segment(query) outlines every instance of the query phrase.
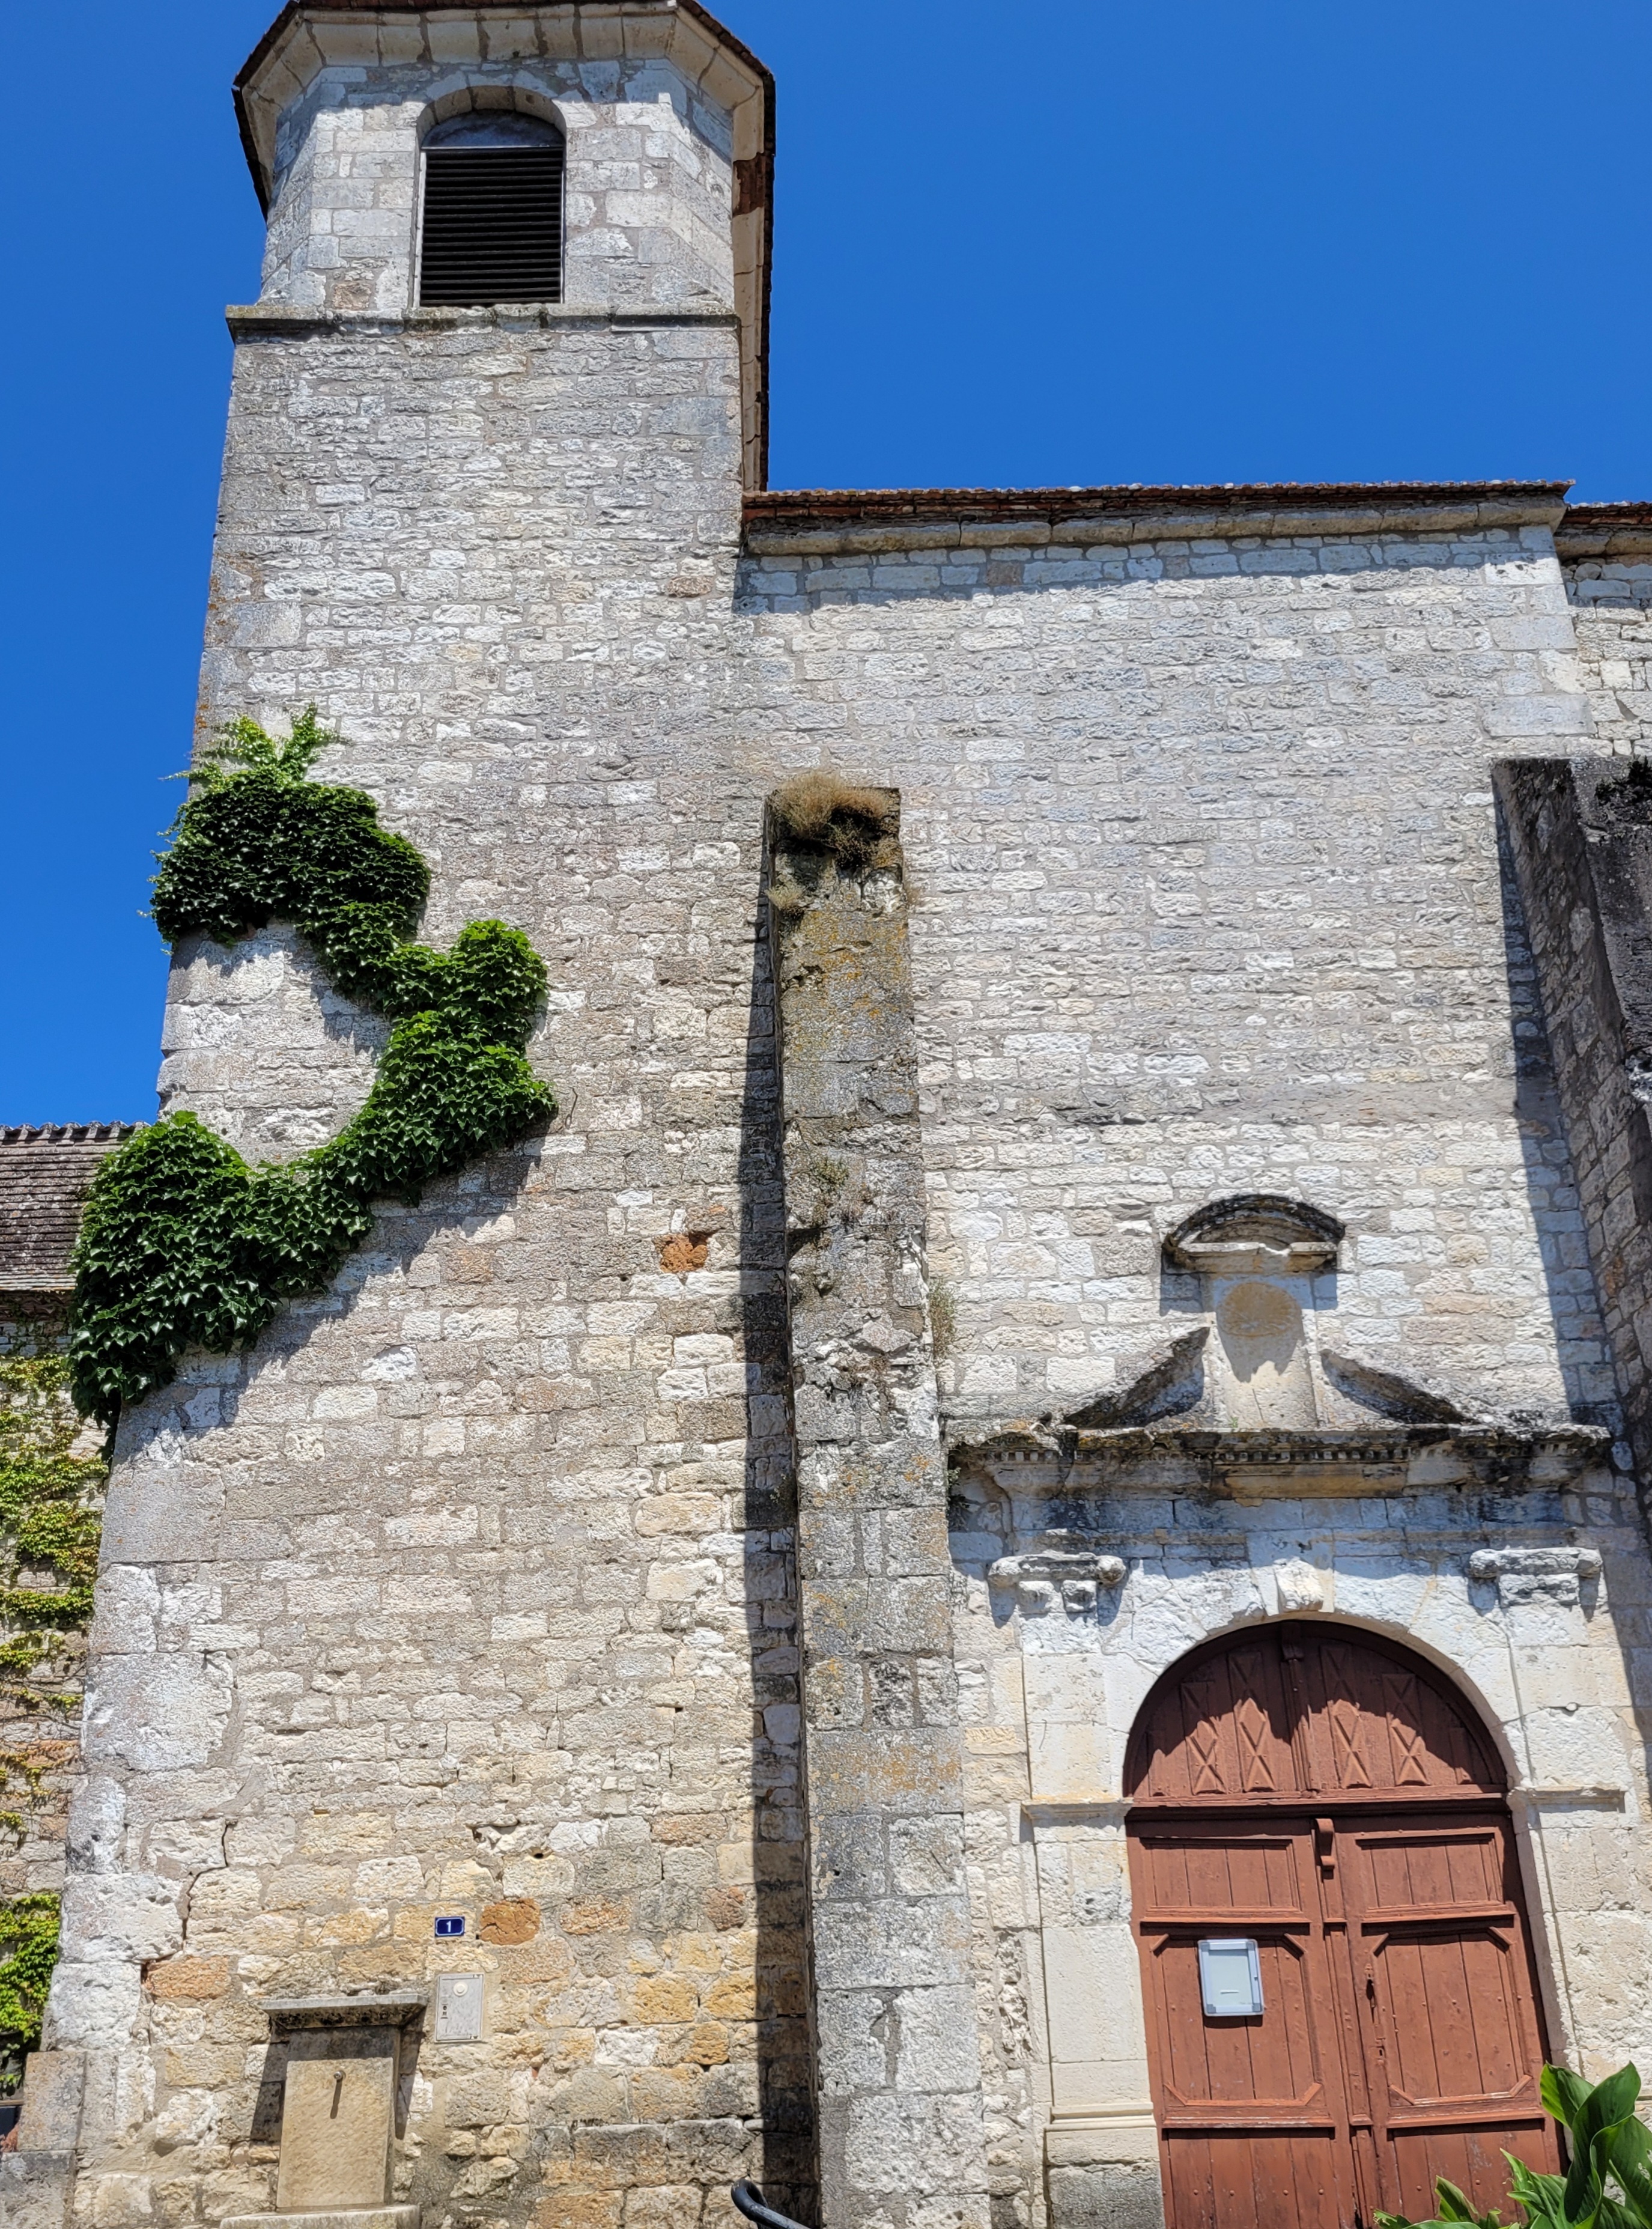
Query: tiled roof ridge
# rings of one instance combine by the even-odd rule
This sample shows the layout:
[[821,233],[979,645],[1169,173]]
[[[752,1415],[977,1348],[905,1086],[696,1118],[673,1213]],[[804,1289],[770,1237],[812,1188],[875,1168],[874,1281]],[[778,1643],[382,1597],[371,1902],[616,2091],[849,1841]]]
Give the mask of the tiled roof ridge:
[[34,1124],[0,1124],[0,1145],[19,1146],[37,1143],[45,1144],[120,1141],[147,1126],[129,1120]]
[[1410,503],[1464,502],[1482,498],[1563,501],[1572,481],[1506,479],[1452,481],[1393,480],[1353,482],[1231,482],[1218,484],[1141,483],[1005,487],[980,486],[766,490],[746,497],[747,513],[759,517],[792,510],[897,512],[925,509],[1089,507],[1115,511],[1160,507],[1172,501],[1216,509],[1254,507],[1259,500],[1318,507],[1401,498]]

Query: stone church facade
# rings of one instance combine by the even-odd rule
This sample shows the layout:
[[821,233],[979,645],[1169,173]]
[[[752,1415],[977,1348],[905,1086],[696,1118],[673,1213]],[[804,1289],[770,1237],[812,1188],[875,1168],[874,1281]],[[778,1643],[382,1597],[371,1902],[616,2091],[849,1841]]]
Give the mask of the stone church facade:
[[[365,788],[432,862],[431,941],[486,915],[526,930],[552,976],[531,1057],[560,1102],[550,1127],[380,1219],[334,1287],[123,1415],[115,1442],[56,1978],[4,2195],[20,2221],[129,2229],[269,2220],[645,2229],[725,2220],[736,2177],[822,2229],[1064,2229],[1347,2220],[1426,2199],[1431,2167],[1540,2142],[1533,2078],[1545,2054],[1597,2076],[1652,2047],[1652,1892],[1645,1834],[1652,1585],[1640,1483],[1652,1465],[1652,506],[1568,506],[1558,484],[780,493],[764,486],[774,89],[763,67],[691,0],[549,0],[454,8],[292,0],[244,71],[237,99],[271,229],[261,298],[229,313],[237,349],[201,699],[201,733],[245,712],[278,730],[312,699],[341,735],[319,774]],[[362,1103],[383,1041],[283,928],[177,950],[161,1091],[257,1159],[315,1145]],[[566,148],[561,299],[482,308],[418,306],[421,149],[466,117],[532,119]],[[1202,1944],[1251,1943],[1260,2010],[1212,2013]],[[1234,2071],[1232,2017],[1292,2059],[1270,2091]],[[1475,2028],[1476,2080],[1449,2077],[1450,2005]]]

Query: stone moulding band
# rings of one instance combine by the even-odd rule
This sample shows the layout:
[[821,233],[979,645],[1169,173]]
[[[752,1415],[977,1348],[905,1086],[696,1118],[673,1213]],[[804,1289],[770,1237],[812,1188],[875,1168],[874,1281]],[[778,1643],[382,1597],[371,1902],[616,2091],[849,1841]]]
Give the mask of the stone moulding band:
[[1627,502],[1569,505],[1556,535],[1557,552],[1564,561],[1625,556],[1643,556],[1652,552],[1652,502]]
[[1476,1473],[1495,1480],[1501,1492],[1554,1488],[1612,1459],[1612,1434],[1605,1428],[1568,1424],[1525,1432],[1513,1428],[1427,1424],[1367,1429],[1237,1433],[1145,1426],[1094,1432],[1026,1423],[992,1429],[955,1429],[948,1452],[953,1470],[987,1474],[1007,1490],[1035,1495],[1121,1485],[1131,1474],[1193,1490],[1217,1490],[1237,1481],[1269,1479],[1268,1491],[1336,1495],[1356,1490],[1360,1471],[1381,1473],[1380,1492],[1476,1483]]
[[228,305],[223,315],[234,339],[291,335],[423,332],[434,334],[472,329],[531,330],[571,326],[738,327],[739,313],[727,305],[689,308],[613,304],[523,304],[469,308],[410,308],[402,313],[336,312],[279,304]]

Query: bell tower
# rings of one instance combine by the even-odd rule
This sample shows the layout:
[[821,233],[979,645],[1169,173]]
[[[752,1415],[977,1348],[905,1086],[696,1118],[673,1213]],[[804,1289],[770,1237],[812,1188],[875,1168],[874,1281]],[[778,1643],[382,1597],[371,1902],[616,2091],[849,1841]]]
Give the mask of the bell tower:
[[[106,1595],[211,1602],[210,1627],[100,1625],[91,1648],[87,1755],[37,2094],[72,2098],[46,2146],[140,2219],[372,2220],[558,2225],[678,2221],[742,2173],[805,2206],[812,2172],[800,1923],[801,1851],[779,1268],[748,1273],[745,1249],[778,1249],[776,1185],[742,1217],[742,1111],[770,1085],[749,1057],[767,749],[731,741],[729,691],[743,496],[763,483],[772,80],[694,0],[288,1],[236,83],[241,131],[269,225],[260,298],[228,313],[236,347],[198,713],[201,740],[245,719],[280,737],[312,703],[330,737],[314,779],[364,793],[431,868],[420,936],[445,952],[470,922],[503,920],[544,959],[550,988],[526,1052],[556,1117],[409,1199],[385,1199],[349,1265],[235,1353],[183,1353],[176,1378],[121,1414],[104,1537]],[[375,1013],[335,992],[292,921],[225,942],[180,934],[169,988],[160,1095],[254,1163],[284,1162],[334,1138],[364,1103],[387,1039]],[[324,1867],[326,1910],[294,1916],[292,1866]],[[304,2150],[305,2117],[350,2139],[350,2160]],[[180,2021],[211,2046],[180,2057]],[[769,1715],[754,1772],[756,1696]]]
[[[627,0],[435,8],[405,0],[342,6],[337,0],[291,0],[240,74],[235,92],[243,140],[269,227],[259,311],[411,321],[414,331],[438,330],[419,318],[425,308],[540,305],[586,328],[603,312],[714,316],[720,307],[738,320],[742,478],[749,489],[765,484],[767,319],[774,101],[769,74],[693,0]],[[544,177],[537,209],[524,203],[536,164],[524,154],[558,145],[555,259],[515,267],[479,260],[466,294],[463,271],[433,286],[429,251],[450,208],[454,169],[491,173],[474,185],[501,240],[546,217]],[[493,159],[466,164],[460,148]]]

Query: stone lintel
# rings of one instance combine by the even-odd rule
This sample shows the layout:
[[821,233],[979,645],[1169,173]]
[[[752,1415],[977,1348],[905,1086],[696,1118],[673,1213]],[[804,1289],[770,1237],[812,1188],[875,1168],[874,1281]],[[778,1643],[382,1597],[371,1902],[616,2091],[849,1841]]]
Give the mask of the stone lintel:
[[369,1995],[320,1995],[312,1997],[265,2001],[263,2008],[269,2020],[272,2034],[283,2035],[301,2032],[370,2027],[400,2027],[421,2023],[429,2005],[429,1993],[425,1989]]
[[986,2229],[988,2194],[963,1847],[963,1758],[951,1639],[946,1493],[925,1269],[925,1197],[918,1116],[916,1047],[897,795],[809,776],[771,800],[768,900],[781,1058],[790,1344],[797,1466],[797,1547],[803,1681],[815,2074],[823,2229],[913,2229],[943,2214],[951,2229]]

